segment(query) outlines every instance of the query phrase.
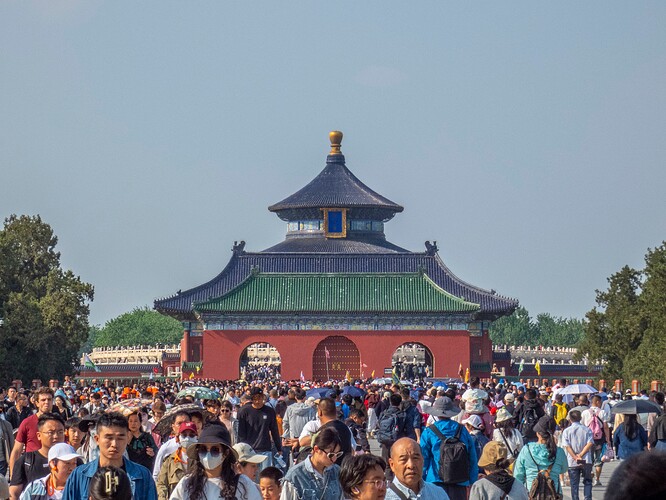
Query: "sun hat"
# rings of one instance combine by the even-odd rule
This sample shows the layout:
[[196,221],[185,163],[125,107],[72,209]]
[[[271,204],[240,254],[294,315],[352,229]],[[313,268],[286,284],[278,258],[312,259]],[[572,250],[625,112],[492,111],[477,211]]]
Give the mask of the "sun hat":
[[480,458],[477,465],[481,468],[485,468],[491,466],[495,466],[497,461],[507,458],[507,448],[503,443],[496,441],[489,441],[484,447]]
[[443,396],[436,399],[431,406],[424,408],[425,412],[433,416],[446,417],[450,418],[461,412],[460,408],[456,407],[451,399],[445,396]]
[[237,455],[236,451],[231,446],[231,439],[230,434],[226,427],[222,424],[211,424],[204,428],[199,436],[197,444],[188,445],[187,452],[188,458],[196,458],[198,445],[205,444],[218,444],[222,445]]
[[497,412],[495,417],[495,421],[496,423],[500,423],[505,421],[512,420],[514,417],[508,410],[506,407],[501,407]]
[[253,448],[249,444],[245,443],[238,443],[233,446],[233,450],[235,450],[238,456],[238,462],[246,462],[256,464],[262,463],[268,457],[265,455],[257,454]]
[[482,428],[483,426],[483,422],[481,418],[476,414],[472,414],[467,418],[463,420],[462,421],[463,424],[468,424],[477,430]]
[[55,459],[66,461],[71,460],[75,458],[83,458],[76,451],[72,446],[66,443],[57,443],[50,448],[48,454],[48,463]]

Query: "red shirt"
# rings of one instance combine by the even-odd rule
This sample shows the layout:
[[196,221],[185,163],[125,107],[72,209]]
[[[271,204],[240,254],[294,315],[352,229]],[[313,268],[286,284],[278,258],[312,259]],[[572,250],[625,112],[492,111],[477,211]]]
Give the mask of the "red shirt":
[[22,421],[17,431],[16,440],[26,445],[26,452],[36,451],[41,448],[41,443],[37,437],[38,423],[38,418],[36,414],[33,414]]

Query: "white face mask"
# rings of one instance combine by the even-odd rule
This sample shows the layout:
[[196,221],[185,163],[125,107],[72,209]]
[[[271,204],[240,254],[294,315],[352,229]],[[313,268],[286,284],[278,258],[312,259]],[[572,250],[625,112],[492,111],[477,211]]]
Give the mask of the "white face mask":
[[195,444],[199,441],[197,437],[182,437],[181,435],[180,440],[180,446],[185,449],[189,447],[190,445]]
[[208,470],[212,470],[216,468],[222,464],[224,457],[222,453],[217,456],[213,457],[209,451],[204,453],[199,453],[199,459],[203,467]]

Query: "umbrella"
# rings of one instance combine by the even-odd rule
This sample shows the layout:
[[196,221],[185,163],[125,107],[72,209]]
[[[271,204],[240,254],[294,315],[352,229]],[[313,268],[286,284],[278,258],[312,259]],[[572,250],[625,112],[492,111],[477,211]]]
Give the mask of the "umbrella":
[[618,403],[612,407],[611,412],[617,414],[629,414],[652,413],[661,414],[661,407],[657,404],[648,400],[642,399],[632,399]]
[[220,397],[219,393],[213,390],[206,387],[196,386],[194,387],[188,387],[182,390],[177,394],[177,398],[187,397],[188,396],[192,397],[196,399],[204,400],[217,399]]
[[107,411],[117,412],[121,413],[126,416],[131,413],[145,406],[152,404],[152,400],[148,399],[133,398],[131,399],[124,400],[111,404]]
[[364,395],[364,391],[354,386],[345,386],[342,391],[343,394],[348,394],[353,398],[362,398]]
[[433,387],[440,388],[444,389],[444,390],[448,389],[448,385],[442,381],[436,381],[433,385]]
[[307,397],[313,397],[316,399],[327,397],[328,393],[333,389],[327,387],[323,387],[321,388],[314,388],[307,391],[306,394]]
[[189,415],[196,413],[203,414],[204,410],[202,407],[195,403],[191,403],[189,404],[183,404],[174,406],[169,409],[155,427],[154,431],[161,435],[164,435],[170,433],[172,424],[175,418],[175,414],[184,410]]
[[591,394],[599,392],[597,389],[587,384],[571,384],[573,385],[568,385],[558,391],[557,394],[570,394],[574,395],[579,394]]
[[393,382],[391,378],[377,378],[372,381],[372,384],[377,385],[382,385]]

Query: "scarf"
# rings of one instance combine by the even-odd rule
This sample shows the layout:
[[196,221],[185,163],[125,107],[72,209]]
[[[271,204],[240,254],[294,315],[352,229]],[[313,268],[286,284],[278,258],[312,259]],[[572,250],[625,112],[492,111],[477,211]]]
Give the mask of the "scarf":
[[504,469],[497,470],[498,471],[486,476],[486,479],[496,486],[501,489],[504,493],[509,494],[512,488],[513,483],[515,479],[508,471]]

